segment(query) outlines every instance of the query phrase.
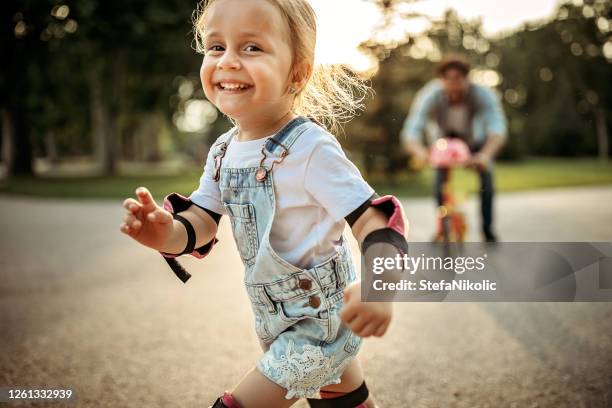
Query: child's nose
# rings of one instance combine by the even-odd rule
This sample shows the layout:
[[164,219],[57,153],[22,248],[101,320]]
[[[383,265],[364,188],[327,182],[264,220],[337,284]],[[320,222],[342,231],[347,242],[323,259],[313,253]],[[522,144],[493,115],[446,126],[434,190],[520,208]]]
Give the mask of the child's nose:
[[225,51],[217,63],[217,68],[222,69],[240,69],[241,65],[240,61],[238,57],[234,52],[230,51]]

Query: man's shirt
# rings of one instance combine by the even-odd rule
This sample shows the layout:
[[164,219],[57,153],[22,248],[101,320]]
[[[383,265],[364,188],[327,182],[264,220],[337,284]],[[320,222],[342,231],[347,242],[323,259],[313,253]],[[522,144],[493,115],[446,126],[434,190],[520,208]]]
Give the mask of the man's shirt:
[[401,133],[402,140],[420,140],[426,128],[434,140],[453,131],[464,134],[469,144],[482,144],[489,135],[498,135],[505,138],[507,134],[507,122],[501,105],[496,95],[490,88],[476,84],[470,83],[466,94],[462,103],[450,105],[446,93],[440,80],[434,79],[427,84],[417,93],[409,114],[404,123]]

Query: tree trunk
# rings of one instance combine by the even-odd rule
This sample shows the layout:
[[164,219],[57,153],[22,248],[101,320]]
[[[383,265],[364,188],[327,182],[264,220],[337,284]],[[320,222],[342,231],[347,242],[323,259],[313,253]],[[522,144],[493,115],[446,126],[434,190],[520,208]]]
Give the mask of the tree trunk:
[[111,69],[111,90],[108,107],[108,114],[106,140],[108,148],[107,154],[105,158],[103,170],[105,175],[115,175],[117,172],[117,162],[120,156],[121,138],[120,114],[125,110],[125,101],[123,97],[125,70],[125,63],[126,57],[125,50],[120,50],[114,59]]
[[[146,130],[148,121],[140,117],[137,124],[133,127],[132,132],[132,137],[133,143],[132,145],[134,153],[133,158],[136,161],[140,162],[146,160],[148,152],[148,145],[147,134]],[[146,118],[146,114],[144,117]]]
[[34,171],[32,151],[32,147],[30,139],[29,124],[28,116],[25,108],[19,107],[14,109],[10,108],[8,114],[12,119],[13,128],[12,137],[13,154],[10,160],[11,165],[7,169],[7,176],[13,175],[26,176],[34,176]]
[[108,116],[107,129],[105,136],[106,145],[108,149],[104,158],[103,165],[103,175],[115,175],[117,171],[117,158],[118,148],[119,127],[118,112],[112,110]]
[[108,112],[104,104],[102,90],[101,80],[97,71],[91,71],[88,78],[90,93],[90,107],[92,128],[91,133],[93,140],[93,153],[96,161],[102,171],[104,171],[106,158],[109,154],[108,137],[108,130],[107,126],[108,120]]
[[14,158],[14,130],[12,118],[7,110],[3,109],[2,112],[2,154],[1,159],[6,167],[7,171],[11,168]]
[[59,162],[59,158],[57,146],[55,140],[55,132],[52,130],[48,130],[45,135],[44,141],[47,158],[51,164],[56,164]]
[[161,115],[156,112],[145,116],[144,136],[145,136],[147,143],[147,154],[145,160],[149,162],[157,162],[161,161],[161,157],[160,140],[159,136],[162,125]]
[[598,155],[599,159],[603,161],[607,161],[609,157],[609,147],[607,129],[607,124],[605,112],[601,106],[599,106],[594,108],[594,113],[596,125],[596,129],[598,150]]

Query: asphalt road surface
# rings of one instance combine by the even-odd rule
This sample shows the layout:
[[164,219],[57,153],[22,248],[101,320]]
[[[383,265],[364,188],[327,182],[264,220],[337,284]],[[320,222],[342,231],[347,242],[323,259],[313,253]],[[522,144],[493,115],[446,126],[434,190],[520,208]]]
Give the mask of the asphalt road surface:
[[[226,218],[221,222],[218,245],[210,256],[201,261],[184,256],[180,260],[194,276],[185,286],[171,272],[160,255],[132,241],[118,231],[123,214],[121,201],[73,201],[0,196],[0,221],[3,233],[0,249],[0,386],[73,388],[79,407],[207,407],[223,390],[232,387],[255,362],[260,354],[247,297],[242,287],[242,269]],[[381,407],[578,407],[612,408],[612,303],[397,303],[391,328],[383,338],[367,339],[359,355],[369,386]],[[612,188],[566,189],[499,195],[496,202],[497,230],[504,241],[612,241]],[[410,223],[410,241],[427,241],[433,233],[433,203],[425,199],[404,199],[405,210]],[[472,201],[465,203],[471,223],[470,240],[478,240],[477,204]],[[302,400],[296,407],[307,407]]]

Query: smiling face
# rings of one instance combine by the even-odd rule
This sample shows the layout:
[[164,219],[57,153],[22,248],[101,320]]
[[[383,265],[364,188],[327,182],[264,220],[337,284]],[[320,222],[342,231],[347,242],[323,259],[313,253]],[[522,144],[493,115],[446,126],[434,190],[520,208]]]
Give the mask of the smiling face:
[[294,96],[287,91],[291,82],[292,54],[289,29],[280,12],[275,6],[266,0],[217,0],[207,11],[204,26],[204,56],[200,72],[201,81],[206,97],[222,112],[242,124],[267,118],[272,118],[290,111]]

